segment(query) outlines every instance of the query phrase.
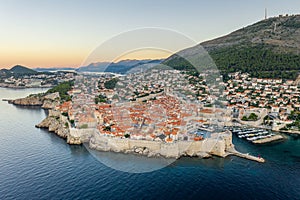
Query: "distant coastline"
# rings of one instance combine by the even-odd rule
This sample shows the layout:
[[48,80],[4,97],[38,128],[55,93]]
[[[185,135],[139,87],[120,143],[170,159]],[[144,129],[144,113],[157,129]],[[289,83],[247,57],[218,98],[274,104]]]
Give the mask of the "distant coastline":
[[37,88],[45,88],[45,89],[49,88],[49,89],[53,87],[53,85],[37,86],[17,86],[9,84],[0,83],[0,87],[5,88],[18,89],[22,89]]

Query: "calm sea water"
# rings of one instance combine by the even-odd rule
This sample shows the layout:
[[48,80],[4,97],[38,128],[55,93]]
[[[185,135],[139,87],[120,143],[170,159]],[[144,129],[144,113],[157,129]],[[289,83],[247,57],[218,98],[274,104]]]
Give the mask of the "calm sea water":
[[[153,172],[138,174],[128,173],[115,170],[99,162],[82,146],[70,146],[62,139],[51,133],[34,127],[38,123],[46,116],[45,111],[41,109],[19,107],[0,101],[0,199],[128,199],[300,199],[300,138],[289,136],[285,142],[264,146],[255,146],[244,141],[234,138],[234,142],[238,150],[256,155],[260,154],[268,161],[262,164],[234,157],[209,159],[205,160],[194,158],[183,158],[162,169]],[[28,94],[43,91],[40,89],[17,90],[0,88],[0,99],[22,97]],[[113,153],[101,154],[108,159],[113,158]]]

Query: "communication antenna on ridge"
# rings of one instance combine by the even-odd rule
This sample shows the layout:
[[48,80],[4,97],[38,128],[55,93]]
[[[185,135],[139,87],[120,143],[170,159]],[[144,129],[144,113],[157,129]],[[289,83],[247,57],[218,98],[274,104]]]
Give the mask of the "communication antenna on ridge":
[[265,21],[267,18],[267,8],[265,8]]

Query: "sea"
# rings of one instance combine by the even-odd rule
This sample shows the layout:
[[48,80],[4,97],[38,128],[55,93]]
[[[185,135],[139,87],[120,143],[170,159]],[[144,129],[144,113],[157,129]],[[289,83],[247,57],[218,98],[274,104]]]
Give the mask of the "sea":
[[[14,89],[0,88],[0,200],[13,199],[118,199],[231,199],[283,199],[287,200],[300,199],[300,136],[285,135],[286,139],[282,142],[265,145],[254,145],[233,136],[233,142],[239,151],[261,156],[266,159],[266,163],[259,163],[232,156],[224,158],[214,157],[209,159],[189,158],[182,158],[166,166],[153,171],[141,173],[133,173],[119,170],[125,162],[117,162],[114,158],[119,154],[106,152],[99,154],[105,161],[117,167],[111,167],[106,163],[100,162],[85,145],[68,145],[65,140],[46,130],[35,128],[35,125],[45,118],[46,111],[36,107],[22,107],[9,104],[1,99],[12,99],[26,96],[32,93],[39,93],[46,89]],[[140,165],[151,166],[152,159],[145,159]],[[132,159],[133,155],[122,155],[124,160],[128,156]]]

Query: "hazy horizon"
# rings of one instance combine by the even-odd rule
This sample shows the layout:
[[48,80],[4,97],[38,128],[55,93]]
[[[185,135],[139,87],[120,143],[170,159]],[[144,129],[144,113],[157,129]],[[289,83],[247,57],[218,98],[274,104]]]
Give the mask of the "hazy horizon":
[[[125,1],[94,1],[86,2],[81,0],[69,1],[52,1],[48,0],[42,1],[31,0],[27,1],[15,0],[10,1],[0,0],[0,23],[2,30],[0,34],[0,69],[4,68],[8,69],[16,65],[20,65],[33,68],[67,67],[78,68],[93,50],[99,45],[112,37],[124,32],[145,27],[155,27],[177,31],[199,43],[222,36],[263,19],[265,7],[268,9],[268,17],[277,16],[281,14],[299,14],[300,2],[295,0],[279,1],[256,0],[249,2],[242,2],[237,0],[221,1],[216,0],[208,1],[197,1],[193,0],[188,2],[176,1],[139,1],[133,0]],[[150,53],[140,52],[121,59],[159,59],[168,57],[171,53],[163,52]],[[111,61],[110,55],[105,59],[98,62]]]
[[[105,61],[93,62],[89,64],[89,65],[93,64],[102,63],[117,63],[122,61],[126,61],[143,60],[162,60],[167,58],[140,58],[142,59],[134,58],[124,58],[126,59],[122,59],[115,61]],[[76,69],[82,67],[86,67],[87,65],[84,65],[80,66],[74,66],[76,67],[69,66],[59,67],[55,66],[45,67],[30,67],[31,69],[39,69],[56,68],[72,68]],[[10,67],[4,69],[8,69],[9,69],[16,66],[21,66],[26,67],[30,68],[29,67],[24,65],[20,64],[16,64]],[[3,69],[5,68],[1,68]]]

